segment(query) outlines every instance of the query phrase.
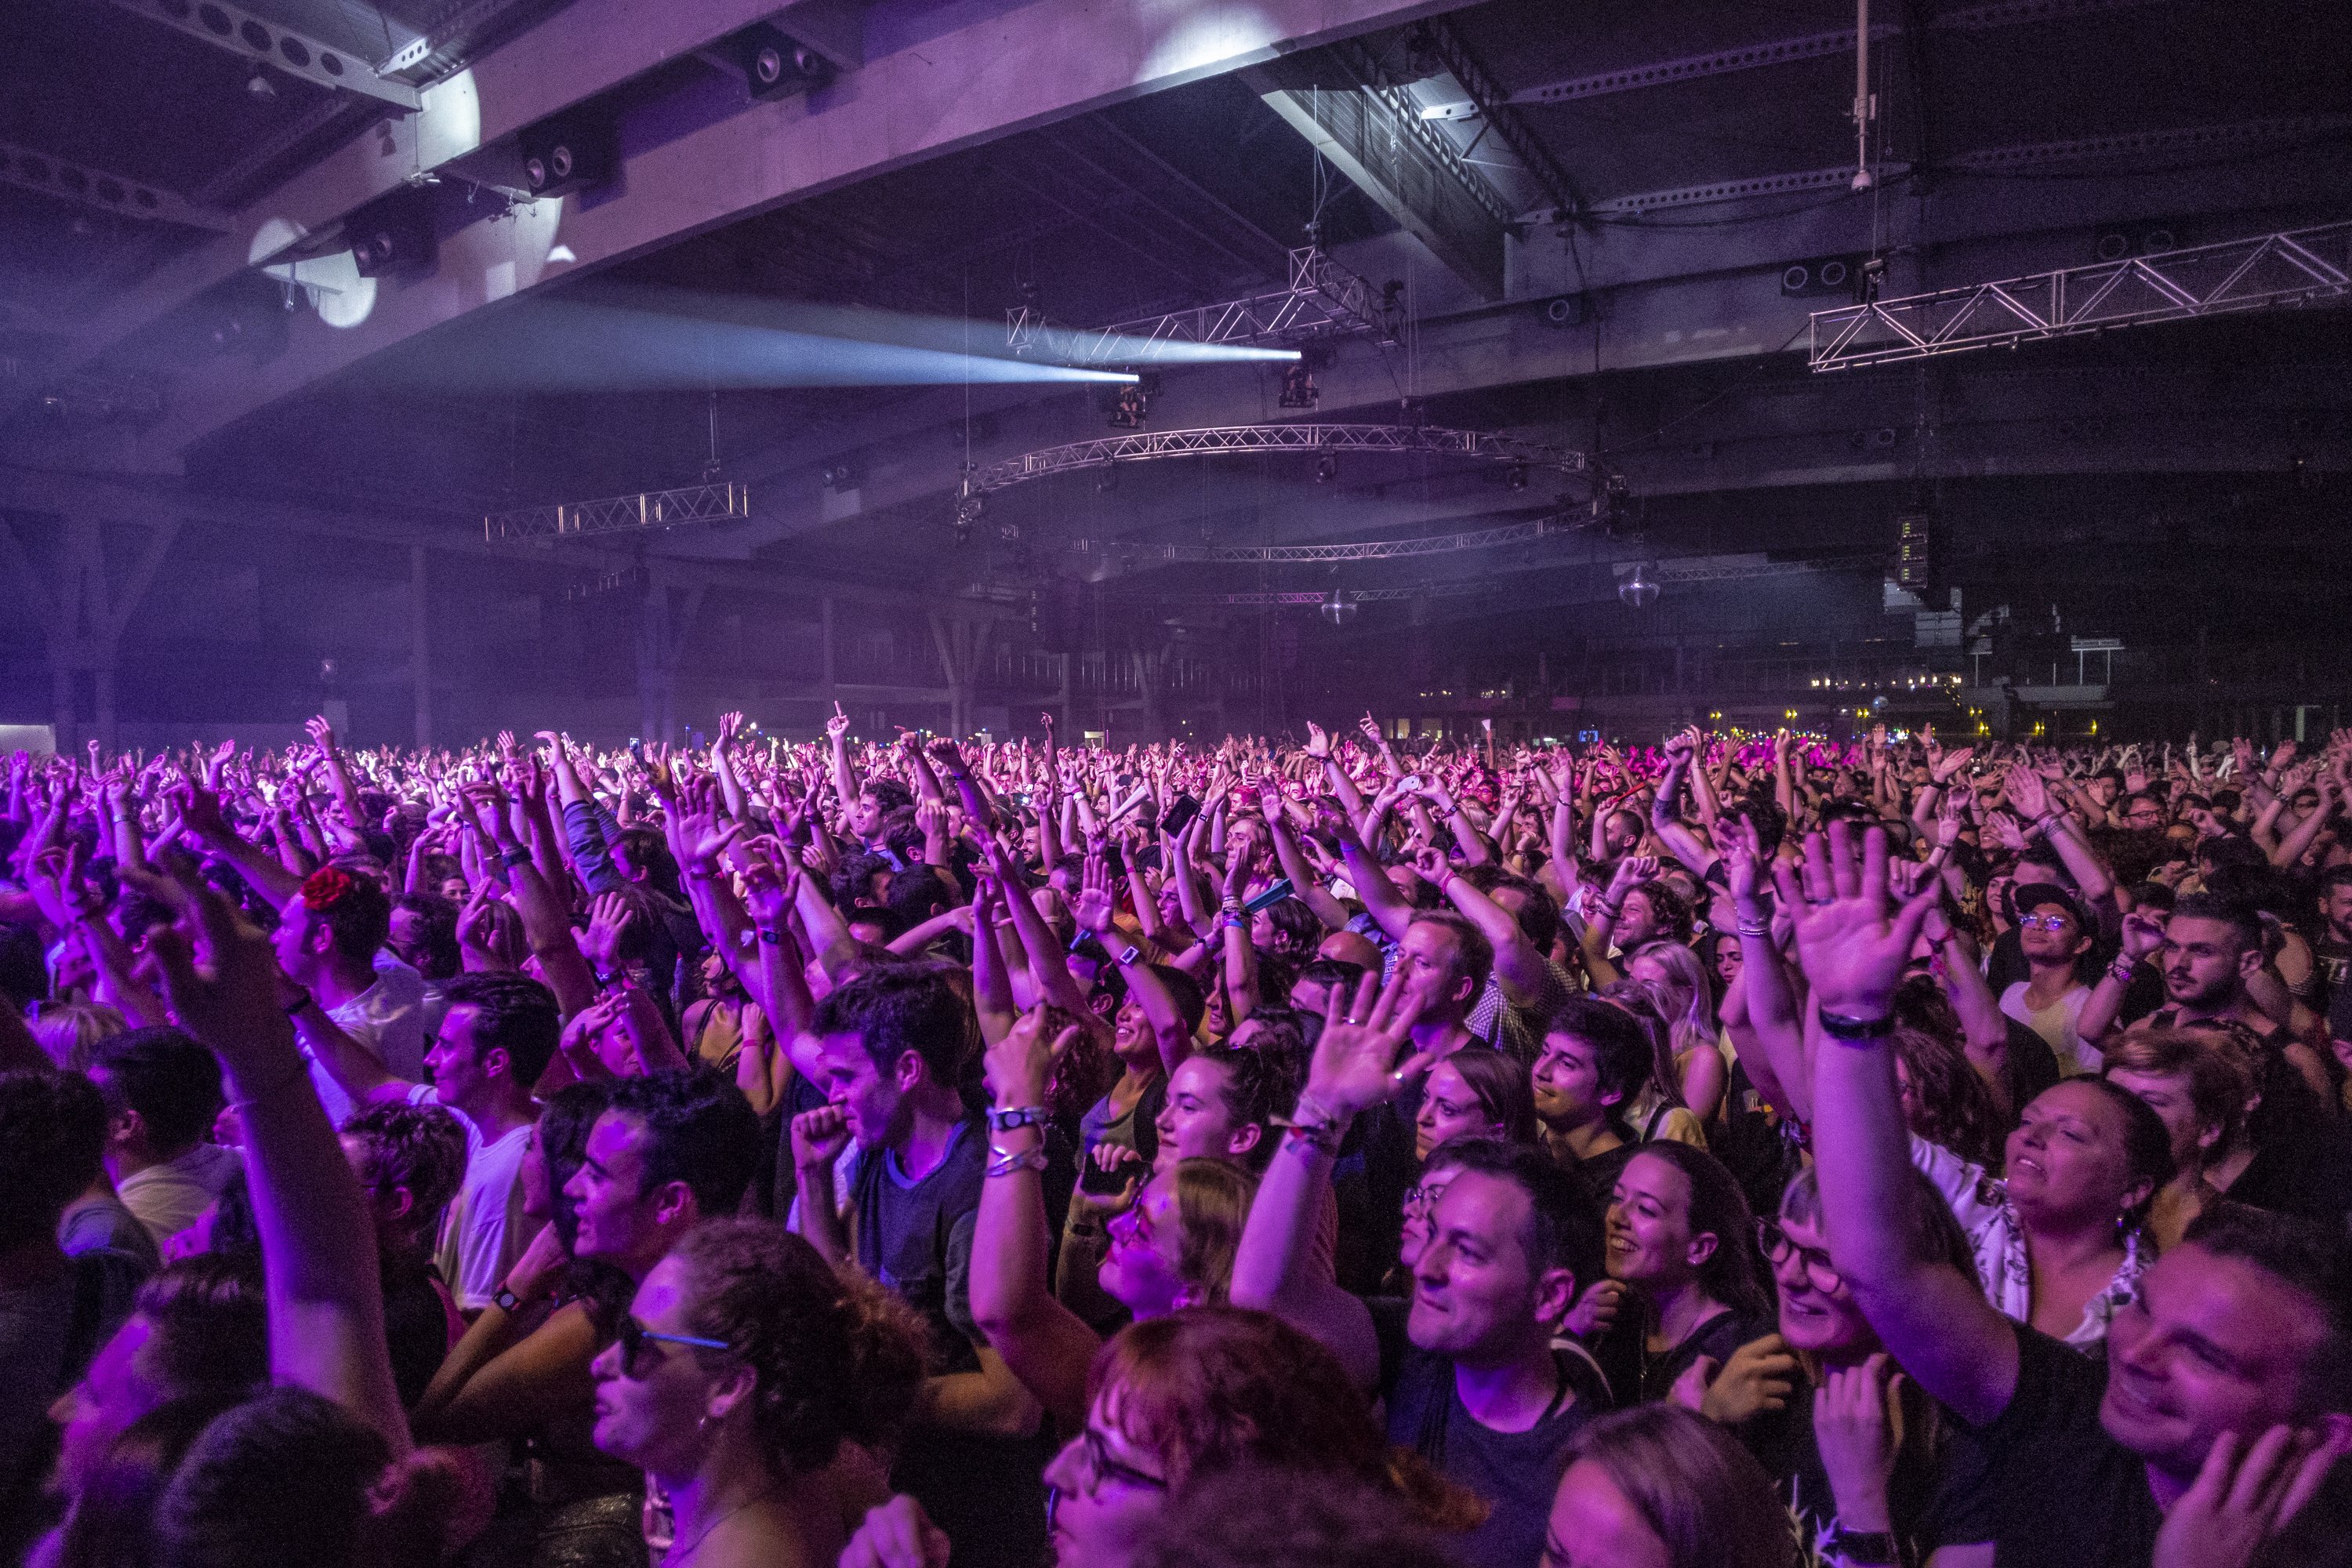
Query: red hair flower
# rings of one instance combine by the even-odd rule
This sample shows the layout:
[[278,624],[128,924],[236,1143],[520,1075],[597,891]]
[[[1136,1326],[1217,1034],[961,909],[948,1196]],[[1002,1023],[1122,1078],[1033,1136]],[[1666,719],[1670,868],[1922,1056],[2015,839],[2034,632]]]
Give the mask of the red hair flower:
[[319,869],[303,882],[299,894],[306,906],[315,912],[324,912],[354,890],[357,883],[351,874],[339,868],[330,866]]

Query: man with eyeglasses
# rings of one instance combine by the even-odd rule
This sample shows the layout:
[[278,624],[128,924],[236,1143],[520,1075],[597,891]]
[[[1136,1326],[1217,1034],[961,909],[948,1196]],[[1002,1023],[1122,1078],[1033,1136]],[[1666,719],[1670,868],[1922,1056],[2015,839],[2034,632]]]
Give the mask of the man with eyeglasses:
[[1312,1237],[1341,1140],[1354,1118],[1396,1095],[1424,1058],[1407,1055],[1417,994],[1401,981],[1376,1000],[1360,992],[1353,1023],[1332,1007],[1291,1124],[1260,1184],[1235,1258],[1231,1302],[1269,1311],[1320,1340],[1385,1404],[1391,1442],[1412,1448],[1449,1478],[1491,1503],[1489,1519],[1462,1540],[1459,1557],[1473,1568],[1524,1568],[1542,1552],[1549,1510],[1574,1432],[1609,1405],[1606,1385],[1588,1357],[1553,1347],[1581,1284],[1602,1275],[1601,1214],[1579,1178],[1532,1148],[1472,1138],[1445,1145],[1451,1178],[1428,1206],[1408,1310],[1377,1318],[1365,1302],[1309,1266]]
[[2101,1062],[2098,1051],[2082,1042],[2078,1022],[2092,988],[2082,980],[2078,967],[2094,942],[2082,910],[2062,888],[2045,883],[2019,888],[2013,895],[2021,948],[2028,967],[2028,979],[2010,983],[1999,997],[2001,1013],[2032,1029],[2050,1046],[2066,1077],[2095,1073]]

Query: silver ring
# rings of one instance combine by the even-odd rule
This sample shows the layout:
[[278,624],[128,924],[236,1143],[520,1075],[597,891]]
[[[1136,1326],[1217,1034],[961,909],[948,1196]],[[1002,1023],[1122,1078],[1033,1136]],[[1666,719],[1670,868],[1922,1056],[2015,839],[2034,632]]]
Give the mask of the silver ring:
[[1392,1071],[1390,1075],[1391,1082],[1400,1085],[1404,1081],[1406,1075],[1403,1069],[1401,1068]]

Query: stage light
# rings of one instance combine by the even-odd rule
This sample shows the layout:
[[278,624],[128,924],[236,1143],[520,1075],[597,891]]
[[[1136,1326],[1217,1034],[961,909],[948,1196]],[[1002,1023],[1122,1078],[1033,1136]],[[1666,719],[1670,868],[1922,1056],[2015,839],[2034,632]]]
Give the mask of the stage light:
[[1618,586],[1617,593],[1622,603],[1631,609],[1643,609],[1655,603],[1661,592],[1659,584],[1648,578],[1646,565],[1637,565],[1630,575]]
[[1336,626],[1343,626],[1359,613],[1360,605],[1357,602],[1349,600],[1341,591],[1334,590],[1318,608],[1318,614]]
[[1310,369],[1303,362],[1291,364],[1285,372],[1277,405],[1283,408],[1309,409],[1316,407],[1319,401],[1319,392]]
[[1507,470],[1506,480],[1507,489],[1514,493],[1527,489],[1529,480],[1528,470],[1525,465],[1513,464]]
[[1111,427],[1133,430],[1140,428],[1148,416],[1149,399],[1141,384],[1129,384],[1120,387],[1116,395],[1108,423]]
[[1338,479],[1339,463],[1336,454],[1326,453],[1318,458],[1315,469],[1315,482],[1321,484],[1333,483]]

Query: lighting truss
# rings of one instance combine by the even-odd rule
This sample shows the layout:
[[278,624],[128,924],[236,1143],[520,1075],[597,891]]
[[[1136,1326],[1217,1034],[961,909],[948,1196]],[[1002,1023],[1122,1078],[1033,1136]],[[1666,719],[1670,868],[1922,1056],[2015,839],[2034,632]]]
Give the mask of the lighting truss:
[[[1647,570],[1651,583],[1673,585],[1781,577],[1811,573],[1836,573],[1884,567],[1884,553],[1791,562],[1775,562],[1756,558],[1698,557],[1684,562],[1615,563],[1610,566],[1613,577],[1620,582],[1639,567]],[[1380,588],[1294,591],[1250,591],[1203,596],[1203,602],[1230,605],[1320,605],[1336,591],[1350,602],[1378,603],[1490,592],[1494,584],[1486,578],[1475,577],[1444,583]],[[1599,564],[1591,562],[1562,564]]]
[[1496,528],[1403,540],[1270,546],[1210,546],[1160,544],[1125,546],[1105,542],[1075,541],[1074,549],[1130,553],[1138,563],[1265,563],[1344,562],[1410,558],[1496,547],[1571,531],[1569,524],[1556,517]]
[[692,524],[750,518],[749,486],[730,482],[698,485],[583,502],[520,509],[485,516],[485,541],[572,537],[626,531],[662,531]]
[[1282,290],[1097,329],[1075,330],[1047,326],[1041,308],[1024,304],[1007,311],[1008,346],[1016,354],[1034,353],[1076,366],[1150,363],[1171,346],[1252,344],[1275,340],[1291,343],[1370,332],[1385,345],[1395,342],[1396,314],[1370,283],[1313,246],[1289,251],[1288,287]]
[[2341,298],[2352,288],[2352,221],[2095,264],[1811,313],[1810,366],[1816,372],[1928,357],[2028,341],[2096,332],[2107,329]]
[[972,493],[992,493],[1030,480],[1119,463],[1202,454],[1291,450],[1327,453],[1344,451],[1428,452],[1454,455],[1492,463],[1515,464],[1580,476],[1589,468],[1588,458],[1581,452],[1484,432],[1426,426],[1323,424],[1276,424],[1133,433],[1033,451],[978,469],[970,483]]

